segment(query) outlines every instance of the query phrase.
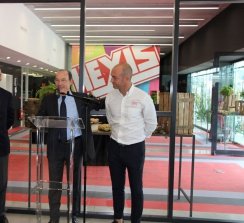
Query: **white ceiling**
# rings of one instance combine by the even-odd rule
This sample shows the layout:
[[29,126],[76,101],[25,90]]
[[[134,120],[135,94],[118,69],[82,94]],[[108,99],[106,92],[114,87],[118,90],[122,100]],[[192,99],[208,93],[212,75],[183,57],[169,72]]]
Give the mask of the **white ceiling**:
[[[160,53],[171,53],[173,37],[173,0],[92,0],[86,0],[86,30],[86,44],[124,45],[143,44],[147,44],[160,45]],[[73,2],[66,3],[26,3],[25,5],[58,35],[62,38],[69,44],[79,44],[80,4]],[[179,43],[183,42],[228,6],[224,1],[214,1],[210,3],[209,1],[192,1],[190,2],[185,2],[181,4],[180,14]],[[16,60],[10,61],[6,61],[6,56],[11,54],[15,57],[26,57],[16,52],[12,52],[7,49],[0,46],[0,61],[20,66],[27,66],[16,63]],[[49,66],[38,61],[34,61],[40,67],[47,67]],[[64,25],[59,27],[54,25]],[[65,36],[74,36],[72,37],[63,37]],[[70,10],[65,9],[63,8],[70,8]],[[54,8],[51,10],[47,8]],[[66,26],[73,25],[73,27]]]

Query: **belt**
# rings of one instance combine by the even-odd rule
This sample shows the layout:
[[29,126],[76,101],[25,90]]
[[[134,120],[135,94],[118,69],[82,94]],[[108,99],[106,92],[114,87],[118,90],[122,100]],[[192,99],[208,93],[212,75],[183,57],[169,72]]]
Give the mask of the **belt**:
[[[71,139],[67,140],[64,140],[66,141],[60,140],[58,141],[61,143],[69,144],[73,141]],[[81,136],[78,136],[73,139],[76,140],[77,140],[81,138]]]

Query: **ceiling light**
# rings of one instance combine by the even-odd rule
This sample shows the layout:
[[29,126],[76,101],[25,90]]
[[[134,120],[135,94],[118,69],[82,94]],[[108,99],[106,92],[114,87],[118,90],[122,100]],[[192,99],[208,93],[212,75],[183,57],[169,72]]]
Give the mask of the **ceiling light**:
[[[173,19],[173,17],[171,16],[87,16],[86,19],[120,19],[142,19],[146,18],[151,19]],[[80,19],[80,16],[44,16],[43,19]],[[202,21],[205,19],[199,18],[181,18],[178,20],[183,21]]]
[[[87,10],[125,10],[174,10],[174,8],[172,7],[98,7],[100,8],[96,7],[93,8],[89,7],[84,8]],[[38,11],[77,11],[81,9],[78,7],[71,7],[67,8],[61,7],[53,7],[49,8],[45,7],[46,8],[36,8],[33,10]],[[218,7],[180,7],[180,10],[217,10],[220,8]]]
[[7,56],[9,57],[6,57],[7,60],[11,59],[11,57]]
[[15,61],[18,63],[19,63],[22,61],[20,60]]
[[64,38],[80,38],[80,36],[61,36]]
[[80,32],[80,30],[79,29],[75,30],[68,30],[70,29],[62,30],[58,30],[57,28],[56,32]]
[[[91,8],[87,7],[86,10],[174,10],[174,8],[172,7],[107,7]],[[180,7],[180,10],[217,10],[220,8],[218,7]]]
[[72,39],[65,39],[65,41],[80,41],[80,39],[79,38],[76,38]]
[[[172,36],[85,36],[88,38],[116,38],[114,39],[119,38],[117,39],[124,38],[137,38],[135,39],[140,38],[151,38],[155,39],[153,38],[166,39],[171,39],[174,37]],[[179,36],[179,38],[184,38],[183,36]],[[69,37],[73,37],[71,36],[66,36]]]
[[38,66],[36,65],[31,66],[34,68],[35,68]]
[[119,43],[101,43],[103,44],[99,43],[88,43],[84,45],[106,45],[104,46],[109,45],[113,45],[117,46],[120,45],[118,46],[128,45],[132,45],[147,46],[155,46],[153,45],[162,46],[172,46],[172,44],[167,44],[153,43],[147,44],[141,43],[143,44],[137,43],[128,43],[130,44],[123,42]]
[[[109,16],[105,17],[86,17],[86,19],[115,19],[173,19],[173,17],[171,16],[119,16],[121,17],[113,16]],[[183,21],[202,21],[205,19],[199,18],[181,18],[178,20]]]
[[[173,24],[89,24],[91,25],[86,25],[86,27],[173,27]],[[62,24],[53,24],[52,27],[80,27],[80,25]],[[178,26],[183,27],[198,27],[198,25],[196,24],[181,24]]]
[[115,30],[107,30],[101,29],[103,30],[86,30],[86,33],[93,32],[155,32],[155,30],[145,30],[147,29],[143,30],[134,30],[136,29],[132,30],[125,29],[121,30],[120,29],[118,30],[113,29]]
[[[112,29],[104,30],[106,29],[103,29],[99,30],[86,30],[86,33],[99,32],[155,32],[155,30],[144,29],[142,30],[138,30],[132,29],[134,30],[130,30],[126,29],[128,30],[122,29],[124,30],[119,29],[115,29],[111,30]],[[56,32],[80,32],[80,30],[74,30],[64,29],[62,30],[56,29]]]
[[[116,25],[112,24],[91,24],[89,25],[85,25],[88,27],[98,27],[96,26],[105,27],[173,27],[173,24],[114,24]],[[195,24],[182,24],[181,26],[181,24],[178,26],[183,27],[196,27],[199,25]]]
[[33,10],[38,11],[76,11],[81,9],[78,7],[74,7],[64,8],[60,7],[62,8],[48,8],[44,7],[46,8],[36,8]]
[[[124,38],[118,39],[104,38],[100,40],[94,39],[90,39],[85,41],[88,42],[92,42],[97,41],[95,42],[100,41],[100,42],[107,41],[122,41],[120,40]],[[136,39],[136,41],[150,41],[150,39],[144,38],[139,38],[141,39]],[[126,38],[126,41],[135,41],[135,39]]]
[[44,16],[43,19],[80,19],[80,16]]
[[86,19],[141,19],[145,18],[152,19],[173,19],[173,17],[171,16],[100,16],[102,17],[98,16],[92,16],[94,17],[87,16]]
[[178,20],[183,21],[203,21],[206,19],[200,18],[181,18]]
[[180,7],[180,10],[217,10],[220,8],[218,7]]
[[24,65],[28,65],[27,66],[31,64],[28,62]]
[[73,24],[70,24],[66,25],[68,24],[62,25],[54,25],[56,24],[50,26],[55,27],[80,27],[80,25],[76,24],[77,25]]

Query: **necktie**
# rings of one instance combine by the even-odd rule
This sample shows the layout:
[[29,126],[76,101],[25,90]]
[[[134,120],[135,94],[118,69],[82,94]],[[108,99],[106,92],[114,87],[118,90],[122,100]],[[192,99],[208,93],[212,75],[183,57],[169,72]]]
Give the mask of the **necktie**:
[[[62,101],[60,107],[60,117],[67,117],[67,112],[66,108],[65,99],[66,96],[62,96]],[[66,128],[64,129],[60,129],[60,138],[62,141],[66,141],[67,139],[67,132]]]

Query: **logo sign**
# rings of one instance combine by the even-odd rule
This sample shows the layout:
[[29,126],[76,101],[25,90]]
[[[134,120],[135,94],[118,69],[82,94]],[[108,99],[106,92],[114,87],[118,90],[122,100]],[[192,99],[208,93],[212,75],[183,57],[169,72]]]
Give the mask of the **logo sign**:
[[[159,77],[159,67],[160,63],[159,48],[155,46],[124,46],[111,51],[110,55],[104,54],[100,56],[85,62],[84,75],[84,82],[85,92],[91,93],[96,97],[105,97],[113,88],[110,80],[111,78],[110,73],[113,67],[119,63],[127,62],[132,68],[133,73],[132,82],[136,85],[146,82]],[[72,72],[76,87],[78,85],[79,65],[77,65],[72,68]]]

